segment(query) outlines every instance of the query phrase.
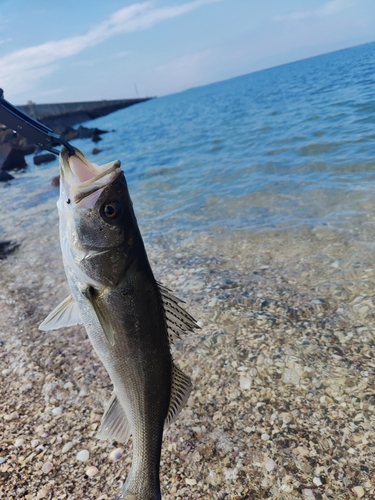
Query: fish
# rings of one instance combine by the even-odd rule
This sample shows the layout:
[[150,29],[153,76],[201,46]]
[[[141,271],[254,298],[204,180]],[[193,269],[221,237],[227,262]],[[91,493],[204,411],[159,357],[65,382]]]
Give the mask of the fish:
[[83,324],[93,347],[108,373],[113,385],[113,393],[104,412],[97,437],[124,443],[133,435],[133,458],[130,472],[116,500],[161,500],[159,469],[164,428],[174,422],[188,400],[192,387],[191,379],[174,363],[171,352],[171,343],[183,333],[192,332],[199,327],[193,317],[182,308],[180,300],[155,279],[137,222],[124,173],[118,160],[99,166],[90,162],[77,148],[72,156],[64,146],[60,153],[60,194],[58,202],[60,241],[64,267],[71,294],[49,314],[39,327],[43,332]]

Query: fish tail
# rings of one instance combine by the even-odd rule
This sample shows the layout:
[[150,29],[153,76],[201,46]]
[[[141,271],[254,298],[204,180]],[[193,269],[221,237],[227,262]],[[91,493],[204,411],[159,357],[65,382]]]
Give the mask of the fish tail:
[[147,480],[146,482],[144,475],[140,474],[139,477],[131,471],[120,493],[114,500],[161,500],[160,484],[158,476],[150,485]]
[[148,494],[139,493],[136,494],[124,491],[117,496],[116,496],[114,500],[161,500],[161,495],[159,491],[159,493],[151,494],[152,495]]

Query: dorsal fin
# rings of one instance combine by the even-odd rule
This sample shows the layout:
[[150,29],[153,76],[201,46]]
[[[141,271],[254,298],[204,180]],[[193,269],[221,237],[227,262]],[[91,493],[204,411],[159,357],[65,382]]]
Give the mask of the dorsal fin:
[[165,427],[169,426],[169,425],[175,421],[178,415],[186,403],[189,397],[192,388],[192,384],[190,378],[186,375],[172,362],[172,377],[171,392],[170,403],[168,412],[167,416],[165,420]]
[[126,443],[131,435],[130,425],[125,412],[118,400],[115,391],[114,391],[109,401],[106,409],[103,415],[100,427],[97,434],[97,438],[103,440],[115,440],[119,442]]
[[65,299],[46,317],[44,321],[40,324],[39,329],[43,331],[48,331],[57,329],[65,327],[73,326],[82,323],[82,321],[79,310],[78,304],[76,303],[71,295],[70,295]]
[[158,285],[162,300],[165,313],[169,338],[172,343],[175,337],[179,337],[181,333],[187,333],[199,328],[194,318],[178,304],[183,302],[183,301],[174,296],[168,289],[158,282]]

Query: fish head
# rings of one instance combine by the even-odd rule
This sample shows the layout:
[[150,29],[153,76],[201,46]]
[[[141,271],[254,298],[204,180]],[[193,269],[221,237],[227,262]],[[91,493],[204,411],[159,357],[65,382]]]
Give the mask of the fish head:
[[100,166],[89,162],[79,150],[75,148],[75,154],[70,156],[67,148],[62,148],[60,155],[60,196],[57,204],[60,221],[60,239],[64,264],[67,270],[79,281],[97,288],[103,288],[107,286],[114,286],[121,280],[127,264],[127,255],[132,247],[133,235],[131,222],[134,215],[125,177],[121,169],[121,164],[119,160]]

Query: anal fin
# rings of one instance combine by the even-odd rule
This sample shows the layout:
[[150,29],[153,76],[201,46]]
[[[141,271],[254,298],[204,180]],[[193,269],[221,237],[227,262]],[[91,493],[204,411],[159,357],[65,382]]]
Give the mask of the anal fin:
[[40,324],[39,329],[43,331],[48,331],[57,329],[65,327],[73,326],[82,323],[82,321],[79,310],[78,304],[76,303],[71,295],[70,295],[65,299],[48,315],[44,321]]
[[164,426],[166,427],[173,423],[182,409],[185,405],[189,397],[192,387],[191,379],[186,375],[172,362],[172,376],[171,395],[169,408],[167,416],[165,420]]
[[115,391],[114,391],[108,404],[103,416],[100,427],[97,434],[97,438],[103,440],[115,440],[122,443],[126,443],[131,435],[130,425],[126,415],[117,398]]

